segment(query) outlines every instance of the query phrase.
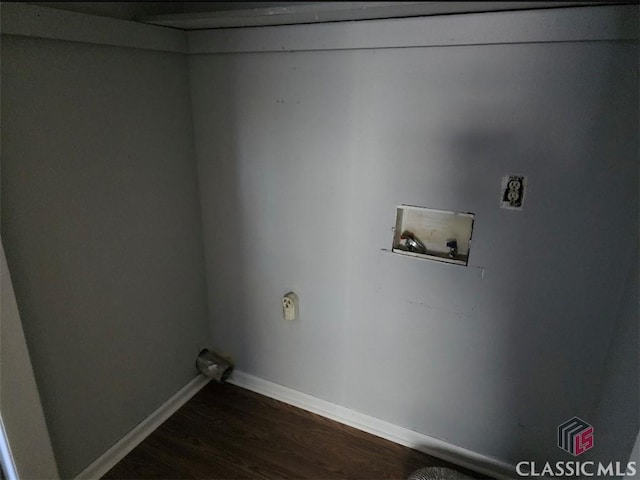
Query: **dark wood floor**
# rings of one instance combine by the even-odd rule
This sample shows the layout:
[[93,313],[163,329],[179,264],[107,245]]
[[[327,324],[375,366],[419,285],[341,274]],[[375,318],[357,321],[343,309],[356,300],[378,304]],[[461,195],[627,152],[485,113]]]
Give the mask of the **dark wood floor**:
[[[103,477],[109,479],[375,479],[405,479],[412,471],[425,466],[453,466],[435,458],[322,417],[229,384],[222,385],[211,382]],[[474,478],[489,478],[460,468],[456,468]]]

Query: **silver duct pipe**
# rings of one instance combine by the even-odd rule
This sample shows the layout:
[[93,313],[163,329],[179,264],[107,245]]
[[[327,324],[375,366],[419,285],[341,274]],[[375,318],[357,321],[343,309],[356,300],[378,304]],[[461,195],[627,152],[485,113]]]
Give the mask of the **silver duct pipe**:
[[229,360],[223,358],[217,354],[212,352],[207,349],[203,349],[198,355],[196,363],[197,369],[204,375],[222,384],[229,376],[233,370],[233,366]]

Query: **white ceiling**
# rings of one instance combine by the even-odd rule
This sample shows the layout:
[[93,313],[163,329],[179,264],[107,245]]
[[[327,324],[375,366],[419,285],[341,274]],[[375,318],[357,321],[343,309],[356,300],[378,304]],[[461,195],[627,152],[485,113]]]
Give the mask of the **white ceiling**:
[[453,2],[213,2],[159,2],[29,2],[37,5],[164,26],[188,30],[201,29],[294,24],[362,20],[494,11],[564,7],[635,2],[616,2],[612,1],[598,2]]

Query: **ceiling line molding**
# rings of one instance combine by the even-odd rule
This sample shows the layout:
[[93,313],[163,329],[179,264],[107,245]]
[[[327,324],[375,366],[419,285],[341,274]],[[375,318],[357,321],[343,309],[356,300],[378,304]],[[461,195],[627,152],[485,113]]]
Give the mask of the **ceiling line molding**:
[[[259,8],[248,8],[240,1],[238,9],[151,15],[136,18],[141,22],[190,30],[208,29],[321,23],[341,21],[369,20],[455,14],[549,8],[598,5],[597,2],[574,1],[520,2],[522,1],[496,2],[492,1],[472,2],[457,1],[451,2],[421,2],[317,2],[309,4],[299,4],[285,3],[278,5]],[[611,2],[598,2],[602,4],[611,4]]]
[[187,41],[185,32],[181,30],[129,21],[97,16],[16,2],[12,3],[2,2],[0,32],[4,35],[12,35],[68,41],[179,53],[187,53]]
[[0,28],[2,34],[171,52],[196,54],[211,53],[240,53],[423,47],[467,45],[585,41],[638,41],[639,10],[636,5],[619,5],[474,13],[378,20],[366,20],[296,25],[198,30],[188,31],[20,3],[3,3]]
[[187,31],[190,54],[217,53],[242,53],[393,48],[523,43],[592,41],[637,41],[639,37],[638,27],[639,15],[637,5],[614,5],[608,6],[493,12],[393,19],[278,26],[199,30]]

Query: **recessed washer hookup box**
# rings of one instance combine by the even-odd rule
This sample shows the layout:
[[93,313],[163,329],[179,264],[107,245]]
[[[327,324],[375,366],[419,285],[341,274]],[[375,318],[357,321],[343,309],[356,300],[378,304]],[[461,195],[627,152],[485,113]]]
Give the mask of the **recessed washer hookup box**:
[[405,205],[399,205],[396,210],[396,222],[394,232],[392,251],[395,253],[466,266],[468,263],[474,219],[474,213],[462,213]]

